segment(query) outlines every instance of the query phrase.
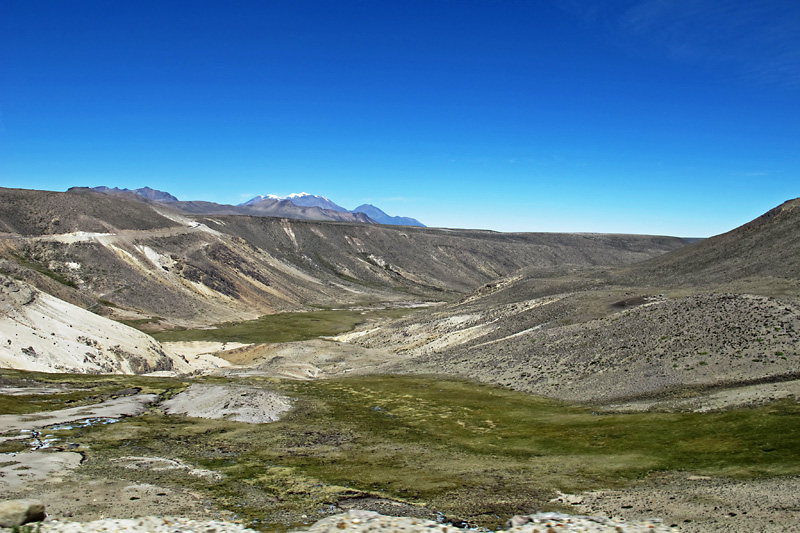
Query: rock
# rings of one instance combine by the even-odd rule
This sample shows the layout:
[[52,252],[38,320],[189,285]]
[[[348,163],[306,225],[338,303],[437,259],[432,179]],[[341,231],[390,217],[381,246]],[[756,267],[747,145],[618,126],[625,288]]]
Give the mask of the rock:
[[530,516],[516,515],[509,519],[506,523],[506,529],[521,527],[533,521],[533,520]]
[[10,528],[22,525],[31,522],[43,521],[45,518],[45,506],[40,500],[26,499],[8,500],[0,502],[0,527]]

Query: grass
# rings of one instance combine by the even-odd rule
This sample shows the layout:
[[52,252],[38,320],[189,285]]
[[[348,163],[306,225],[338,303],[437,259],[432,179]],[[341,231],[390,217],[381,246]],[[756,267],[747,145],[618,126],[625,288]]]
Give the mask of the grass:
[[155,331],[154,326],[164,319],[159,316],[155,315],[147,318],[127,319],[117,320],[126,325],[152,335]]
[[[368,495],[396,500],[469,521],[473,525],[494,527],[512,515],[546,508],[555,488],[567,492],[622,486],[655,471],[683,471],[707,475],[746,478],[800,473],[800,405],[786,400],[764,407],[709,414],[675,413],[595,414],[589,410],[496,387],[463,381],[430,377],[369,376],[325,381],[300,382],[251,378],[246,381],[278,390],[294,399],[295,409],[278,422],[260,425],[169,416],[154,412],[110,426],[96,426],[69,430],[70,440],[88,445],[83,473],[189,488],[205,495],[258,529],[273,530],[299,526],[322,517],[321,511],[345,499]],[[136,471],[123,468],[112,460],[121,455],[179,458],[190,464],[223,473],[223,480],[215,482],[177,472]],[[153,389],[178,390],[184,382],[163,380]]]
[[75,282],[67,278],[61,274],[48,269],[42,265],[17,254],[11,254],[19,265],[37,272],[63,285],[73,288],[77,288]]
[[[259,343],[277,343],[307,340],[324,336],[330,336],[349,331],[371,317],[397,318],[415,310],[411,309],[388,309],[367,311],[351,310],[320,310],[298,313],[282,313],[263,316],[254,320],[224,323],[208,329],[174,329],[151,333],[153,337],[162,342],[179,341],[201,341]],[[127,323],[135,327],[136,323]]]
[[21,395],[8,395],[0,394],[0,414],[24,414],[45,411],[51,411],[94,404],[115,396],[127,389],[136,388],[142,393],[153,393],[163,396],[186,387],[188,383],[172,378],[154,378],[138,376],[69,374],[55,373],[41,373],[7,369],[0,369],[0,386],[17,387],[31,386],[32,381],[53,391],[49,393],[37,393]]

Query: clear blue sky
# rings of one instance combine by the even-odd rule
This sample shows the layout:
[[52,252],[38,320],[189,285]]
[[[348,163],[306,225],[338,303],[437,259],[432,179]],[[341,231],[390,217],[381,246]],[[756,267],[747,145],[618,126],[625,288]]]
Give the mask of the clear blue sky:
[[369,201],[391,214],[416,217],[428,225],[518,231],[586,231],[708,236],[731,229],[800,194],[800,3],[795,0],[611,0],[602,2],[517,0],[157,1],[117,2],[3,0],[0,10],[0,186],[58,190],[78,185],[158,188],[183,198],[239,203],[257,194],[305,192],[324,195],[348,209]]

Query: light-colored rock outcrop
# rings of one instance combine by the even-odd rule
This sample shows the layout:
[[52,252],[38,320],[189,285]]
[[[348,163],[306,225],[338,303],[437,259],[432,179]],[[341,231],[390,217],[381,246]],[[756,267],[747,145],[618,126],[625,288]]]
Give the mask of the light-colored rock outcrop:
[[41,501],[32,499],[18,499],[14,500],[0,501],[0,527],[10,528],[23,525],[31,522],[42,521],[45,517],[45,506]]
[[291,408],[291,402],[287,397],[256,387],[221,385],[194,384],[184,391],[162,404],[168,414],[183,414],[194,417],[218,419],[223,418],[234,421],[254,423],[264,423],[278,420],[280,416]]

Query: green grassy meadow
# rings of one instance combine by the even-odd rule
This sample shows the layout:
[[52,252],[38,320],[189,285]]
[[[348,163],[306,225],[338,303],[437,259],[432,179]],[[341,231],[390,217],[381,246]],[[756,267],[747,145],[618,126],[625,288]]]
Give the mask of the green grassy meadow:
[[154,332],[147,330],[146,324],[128,323],[134,327],[139,327],[161,342],[186,341],[201,341],[259,343],[277,343],[307,340],[325,336],[330,336],[349,331],[370,318],[397,318],[414,311],[413,309],[388,309],[367,311],[355,310],[319,310],[304,312],[266,315],[254,320],[224,323],[208,329],[174,329]]
[[[788,400],[757,408],[704,414],[677,413],[595,414],[590,408],[573,406],[497,387],[434,377],[369,376],[325,381],[281,381],[264,378],[238,380],[278,391],[293,398],[295,407],[282,420],[267,425],[163,415],[157,408],[142,416],[105,426],[101,425],[60,432],[62,438],[82,445],[87,458],[81,472],[191,488],[208,496],[252,526],[265,530],[283,529],[320,519],[322,511],[350,498],[386,498],[482,526],[496,526],[514,514],[557,508],[547,502],[557,489],[566,492],[619,487],[657,471],[682,471],[706,475],[746,478],[800,474],[800,405]],[[168,397],[186,386],[185,381],[160,378],[147,387],[148,377],[114,376],[112,387],[107,376],[44,375],[108,393],[111,388],[136,385]],[[123,468],[112,459],[125,455],[176,458],[195,466],[222,473],[220,481],[190,477],[180,472],[137,471]],[[0,397],[7,412],[24,412],[28,405],[41,405],[35,397]],[[224,383],[224,378],[204,378],[209,382]]]

